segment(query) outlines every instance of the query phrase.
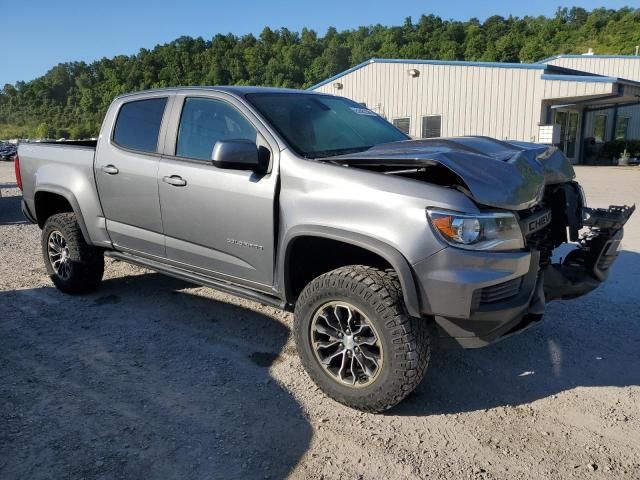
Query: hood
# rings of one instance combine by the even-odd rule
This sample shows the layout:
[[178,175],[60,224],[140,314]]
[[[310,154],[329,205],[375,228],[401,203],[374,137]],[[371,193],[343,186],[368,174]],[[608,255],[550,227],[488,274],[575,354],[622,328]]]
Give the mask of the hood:
[[450,139],[433,139],[396,142],[378,145],[361,152],[325,158],[321,160],[355,167],[382,170],[443,166],[456,174],[464,183],[462,190],[479,204],[513,210],[520,210],[532,207],[542,199],[546,185],[566,182],[576,178],[571,164],[560,150],[554,147],[515,141],[505,142],[485,137],[461,137]]

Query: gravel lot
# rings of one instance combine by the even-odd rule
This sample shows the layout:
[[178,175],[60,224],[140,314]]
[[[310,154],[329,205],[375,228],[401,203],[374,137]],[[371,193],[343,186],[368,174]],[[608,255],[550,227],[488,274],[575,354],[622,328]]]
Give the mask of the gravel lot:
[[[403,404],[384,415],[360,414],[323,397],[303,371],[289,335],[291,315],[109,260],[103,285],[94,295],[68,297],[53,288],[43,269],[38,228],[23,220],[11,163],[0,163],[0,479],[221,478],[486,478],[640,478],[640,318],[638,297],[640,280],[640,213],[636,213],[627,228],[624,249],[607,284],[583,299],[550,304],[545,321],[521,335],[482,350],[464,351],[452,345],[438,345],[424,383]],[[592,205],[606,206],[610,203],[640,203],[640,168],[578,167],[578,175]]]

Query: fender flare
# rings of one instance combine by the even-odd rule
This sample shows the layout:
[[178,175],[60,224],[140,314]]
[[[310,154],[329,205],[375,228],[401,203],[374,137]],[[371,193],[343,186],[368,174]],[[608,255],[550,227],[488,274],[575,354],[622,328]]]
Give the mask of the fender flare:
[[34,203],[34,214],[39,225],[40,221],[37,217],[37,209],[36,200],[37,194],[41,192],[46,193],[50,193],[58,195],[66,199],[71,206],[85,241],[90,245],[91,243],[87,228],[78,202],[74,194],[69,190],[63,187],[56,185],[46,184],[42,184],[37,187],[34,193],[33,199]]
[[286,281],[291,251],[291,246],[297,237],[316,237],[334,240],[353,245],[370,251],[385,259],[395,270],[401,283],[404,301],[409,314],[414,317],[420,317],[420,306],[416,283],[410,264],[398,250],[381,240],[362,234],[334,228],[314,225],[304,225],[294,227],[287,232],[281,244],[283,254],[279,256],[277,271],[278,284],[281,286],[284,298],[290,304],[293,300]]

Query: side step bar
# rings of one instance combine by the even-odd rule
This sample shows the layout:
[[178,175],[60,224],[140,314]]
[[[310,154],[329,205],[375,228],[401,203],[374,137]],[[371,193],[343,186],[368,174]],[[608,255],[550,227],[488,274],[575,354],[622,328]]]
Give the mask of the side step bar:
[[263,293],[230,283],[217,280],[163,264],[159,262],[127,253],[107,250],[105,256],[153,270],[166,275],[198,285],[204,286],[260,303],[266,305],[285,310],[289,310],[286,302],[274,296]]

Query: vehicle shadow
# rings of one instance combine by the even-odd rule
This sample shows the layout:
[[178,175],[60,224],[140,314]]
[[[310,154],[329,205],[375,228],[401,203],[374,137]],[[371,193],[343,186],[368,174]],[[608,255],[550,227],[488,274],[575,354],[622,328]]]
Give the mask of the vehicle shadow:
[[450,342],[441,342],[434,348],[431,365],[425,379],[414,393],[397,407],[388,412],[389,415],[424,415],[468,412],[509,405],[521,405],[578,387],[593,387],[606,386],[623,387],[640,385],[640,314],[637,310],[640,279],[640,254],[623,250],[614,266],[608,282],[592,293],[579,299],[549,303],[544,320],[529,330],[491,346],[476,350],[464,350]]
[[7,428],[0,428],[0,476],[4,478],[244,478],[285,478],[308,449],[313,432],[300,407],[288,391],[271,378],[269,367],[281,360],[289,329],[276,319],[243,306],[214,300],[189,284],[156,274],[143,274],[106,280],[97,292],[87,296],[67,296],[50,287],[0,292],[0,343],[0,418],[7,419]]
[[[3,195],[0,195],[0,226],[2,225],[23,224],[28,223],[21,211],[21,202],[22,196],[18,195],[6,196],[6,192],[0,192]],[[0,189],[9,188],[16,188],[15,182],[14,184],[0,184]]]

